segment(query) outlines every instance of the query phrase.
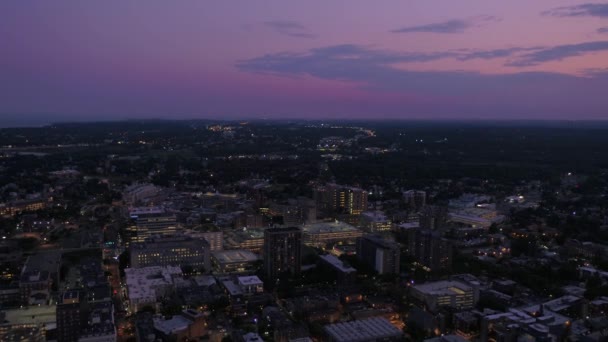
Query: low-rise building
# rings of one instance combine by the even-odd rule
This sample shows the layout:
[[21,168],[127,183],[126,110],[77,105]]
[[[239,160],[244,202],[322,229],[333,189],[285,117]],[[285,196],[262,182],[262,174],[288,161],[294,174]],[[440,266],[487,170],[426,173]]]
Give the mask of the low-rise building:
[[235,273],[253,270],[259,259],[258,255],[248,250],[237,249],[235,250],[231,250],[217,251],[212,253],[212,262],[214,271],[221,273]]
[[371,233],[391,231],[392,227],[392,222],[383,212],[379,211],[367,211],[360,214],[360,219],[359,226],[366,232]]
[[411,288],[411,295],[420,305],[425,307],[432,312],[442,307],[448,307],[460,310],[472,309],[476,304],[475,300],[478,296],[475,295],[475,289],[461,281],[448,280],[442,281],[432,282],[416,285]]
[[355,242],[357,238],[361,237],[364,233],[362,231],[347,223],[338,221],[331,221],[329,222],[322,222],[307,224],[302,227],[304,242],[306,245],[317,246],[324,246],[330,244],[346,244]]
[[328,325],[323,328],[329,341],[336,342],[356,342],[395,341],[401,341],[403,335],[402,331],[390,323],[387,319],[379,317],[375,317],[373,318],[344,322]]
[[320,255],[320,265],[323,270],[327,270],[334,273],[338,281],[344,283],[349,282],[354,280],[357,271],[351,266],[347,264],[334,255],[329,254],[325,255]]
[[136,312],[141,308],[147,305],[155,306],[158,298],[165,296],[171,293],[174,287],[174,279],[182,276],[182,272],[180,268],[175,266],[152,266],[141,268],[129,268],[125,269],[125,274],[130,308],[132,312]]

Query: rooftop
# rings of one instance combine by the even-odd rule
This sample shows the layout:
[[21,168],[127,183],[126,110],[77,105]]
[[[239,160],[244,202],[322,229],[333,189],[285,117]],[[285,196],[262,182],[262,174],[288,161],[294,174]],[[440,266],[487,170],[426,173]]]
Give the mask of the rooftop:
[[259,285],[263,285],[263,282],[256,276],[245,276],[241,277],[238,277],[238,281],[241,286]]
[[414,286],[413,288],[422,293],[429,295],[460,295],[467,291],[471,291],[473,288],[463,282],[451,280],[453,281],[441,281],[426,283]]
[[402,332],[390,323],[387,319],[378,317],[368,319],[345,322],[328,325],[324,327],[327,334],[335,341],[339,342],[346,341],[351,342],[364,341],[401,336]]
[[218,262],[222,264],[229,263],[235,263],[252,262],[258,260],[258,256],[254,253],[247,250],[242,250],[239,249],[235,250],[226,250],[213,252],[213,256]]
[[344,273],[351,273],[356,272],[356,269],[346,264],[341,260],[335,256],[330,254],[326,254],[328,255],[321,255],[320,258],[331,265],[335,268]]
[[155,318],[153,320],[155,329],[161,332],[165,335],[170,335],[176,332],[186,329],[192,322],[186,318],[181,315],[175,315],[171,319]]
[[355,232],[359,230],[353,226],[347,223],[338,221],[332,221],[330,222],[319,222],[315,223],[307,224],[302,227],[302,231],[306,234],[317,234],[321,233],[342,232],[347,232],[351,231]]

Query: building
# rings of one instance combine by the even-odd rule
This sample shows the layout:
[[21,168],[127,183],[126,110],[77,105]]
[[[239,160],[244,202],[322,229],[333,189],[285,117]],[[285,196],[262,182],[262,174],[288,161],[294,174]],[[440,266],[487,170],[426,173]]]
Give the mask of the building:
[[459,310],[465,310],[473,308],[476,304],[475,288],[461,281],[451,280],[443,281],[431,282],[413,286],[410,293],[413,299],[428,310],[434,312],[443,307],[448,307]]
[[409,190],[403,192],[403,197],[405,202],[410,208],[419,209],[425,206],[426,205],[426,201],[427,195],[425,191],[417,190]]
[[390,274],[392,273],[399,274],[400,268],[400,247],[398,243],[392,241],[386,240],[374,235],[367,235],[357,239],[357,255],[358,259],[367,264],[380,274]]
[[301,263],[302,237],[302,233],[301,229],[294,227],[289,228],[269,228],[264,231],[264,251],[263,256],[265,273],[268,279],[276,279],[282,273],[287,272],[292,275],[296,275],[300,273]]
[[46,304],[49,298],[51,288],[52,284],[52,280],[50,276],[50,272],[37,270],[28,271],[24,268],[24,272],[21,274],[19,282],[19,287],[21,302],[24,305]]
[[84,305],[80,291],[76,290],[69,290],[64,293],[61,299],[61,303],[58,303],[56,309],[57,335],[57,340],[64,342],[77,342],[81,334],[81,330],[85,324],[83,324],[81,315]]
[[219,251],[223,250],[223,242],[224,238],[223,236],[223,232],[219,231],[217,232],[210,232],[198,233],[197,237],[199,236],[206,240],[209,243],[211,252],[212,251]]
[[325,255],[320,255],[320,268],[325,271],[333,272],[336,276],[337,281],[341,283],[347,283],[353,281],[356,275],[357,270],[347,264],[335,256],[330,254]]
[[288,199],[286,203],[271,203],[269,208],[272,215],[282,217],[284,226],[299,226],[309,222],[314,222],[316,219],[316,209],[315,202],[307,198],[302,197],[295,199]]
[[307,245],[323,247],[330,244],[347,244],[356,242],[356,239],[363,235],[362,231],[347,223],[339,221],[331,221],[329,222],[321,222],[304,225],[302,228],[304,243]]
[[367,209],[368,192],[360,188],[345,186],[334,184],[328,184],[323,187],[317,187],[314,191],[314,198],[318,209],[329,215],[342,213],[358,215]]
[[324,328],[328,341],[337,342],[369,342],[384,341],[388,342],[395,341],[401,341],[403,337],[402,331],[390,323],[387,319],[378,317],[326,325]]
[[438,206],[426,206],[420,211],[419,215],[419,219],[420,227],[424,229],[429,229],[434,230],[439,229],[444,227],[448,219],[448,212],[446,207]]
[[164,339],[162,340],[177,341],[184,341],[197,340],[206,333],[206,325],[207,321],[203,313],[190,309],[182,311],[180,314],[172,316],[171,318],[167,319],[160,317],[153,317],[153,324],[154,328]]
[[431,271],[451,270],[453,258],[453,251],[451,242],[441,236],[438,232],[427,229],[411,229],[407,231],[408,235],[408,248],[407,253],[416,259],[418,263],[426,267]]
[[133,243],[129,246],[131,267],[138,268],[152,266],[183,266],[188,265],[198,269],[210,270],[211,268],[209,243],[203,239],[197,239],[181,235],[171,236],[147,238],[145,242],[139,242]]
[[45,198],[37,198],[35,199],[20,200],[8,203],[0,203],[0,216],[8,216],[12,217],[20,213],[25,212],[30,212],[45,209],[50,201]]
[[238,283],[242,290],[244,294],[254,294],[263,292],[263,283],[258,277],[254,275],[255,276],[248,276],[238,277]]
[[175,235],[177,231],[177,223],[175,215],[168,213],[163,209],[158,207],[147,207],[143,208],[137,208],[130,211],[130,216],[132,223],[129,229],[131,233],[131,242],[143,242],[147,239],[154,236]]
[[123,193],[123,199],[126,203],[131,204],[137,204],[154,201],[162,192],[162,188],[156,186],[152,184],[139,184],[139,183],[127,187]]
[[263,248],[264,242],[264,229],[249,229],[246,228],[228,232],[225,240],[226,248],[233,249],[243,249],[248,250],[254,253],[261,253]]
[[153,266],[141,268],[125,268],[125,275],[129,304],[131,312],[135,312],[147,305],[155,306],[158,298],[168,295],[173,291],[175,279],[182,277],[182,272],[180,268],[175,266]]
[[87,324],[81,328],[80,336],[78,340],[80,342],[112,342],[116,341],[117,333],[114,318],[114,311],[112,301],[102,301],[104,302],[91,303],[88,309]]
[[383,212],[379,211],[366,211],[361,214],[359,224],[362,229],[366,232],[371,233],[391,231],[392,227],[392,222]]
[[257,255],[247,250],[226,250],[224,251],[219,251],[213,252],[211,257],[214,271],[221,273],[236,273],[254,270],[259,259]]

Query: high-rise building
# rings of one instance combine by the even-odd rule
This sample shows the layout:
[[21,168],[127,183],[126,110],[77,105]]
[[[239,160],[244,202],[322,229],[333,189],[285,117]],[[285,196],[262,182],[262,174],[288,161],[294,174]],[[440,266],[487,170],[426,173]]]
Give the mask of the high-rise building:
[[432,271],[450,270],[452,265],[452,246],[449,240],[442,238],[439,232],[428,229],[412,229],[408,231],[408,249],[407,253],[416,259],[421,264],[427,267]]
[[419,217],[420,227],[424,229],[429,229],[434,230],[442,228],[446,223],[448,219],[448,214],[447,207],[439,206],[425,206],[421,211]]
[[300,273],[301,263],[302,237],[302,233],[301,229],[294,227],[288,228],[269,228],[264,231],[264,240],[263,253],[264,269],[268,279],[276,279],[279,274],[286,272],[295,275]]
[[142,242],[136,242],[131,244],[129,248],[131,257],[131,267],[135,268],[153,266],[183,266],[188,265],[198,269],[203,268],[206,270],[211,270],[210,255],[211,249],[209,243],[204,239],[199,239],[181,235],[149,238]]
[[366,235],[357,240],[357,258],[370,266],[380,274],[389,274],[394,273],[398,274],[400,269],[400,247],[398,243],[384,239],[375,235]]
[[404,201],[410,208],[419,209],[425,206],[426,204],[426,199],[427,195],[425,191],[417,190],[409,190],[404,192],[403,193]]
[[345,186],[334,184],[327,184],[326,186],[316,188],[314,192],[314,198],[316,202],[317,208],[327,214],[341,213],[358,215],[367,209],[368,192],[360,188]]
[[78,341],[82,327],[82,318],[81,314],[83,305],[80,291],[76,290],[71,290],[64,292],[61,302],[57,304],[56,311],[57,335],[57,340],[63,342],[74,342]]
[[167,213],[164,209],[157,207],[146,207],[144,208],[138,208],[131,211],[130,216],[132,220],[132,224],[129,230],[131,231],[131,241],[138,242],[142,242],[151,237],[159,235],[174,235],[177,230],[177,223],[175,214]]

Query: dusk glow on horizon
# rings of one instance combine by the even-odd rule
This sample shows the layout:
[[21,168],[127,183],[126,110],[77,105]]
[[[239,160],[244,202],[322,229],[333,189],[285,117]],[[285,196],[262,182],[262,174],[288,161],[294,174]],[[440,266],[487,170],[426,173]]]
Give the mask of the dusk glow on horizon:
[[185,119],[208,118],[220,119],[255,118],[354,119],[362,118],[413,119],[608,119],[608,2],[538,0],[534,1],[379,1],[190,1],[28,1],[8,0],[0,2],[0,127],[71,120],[82,121],[142,118]]

